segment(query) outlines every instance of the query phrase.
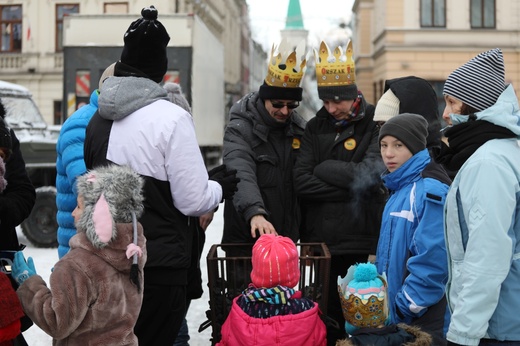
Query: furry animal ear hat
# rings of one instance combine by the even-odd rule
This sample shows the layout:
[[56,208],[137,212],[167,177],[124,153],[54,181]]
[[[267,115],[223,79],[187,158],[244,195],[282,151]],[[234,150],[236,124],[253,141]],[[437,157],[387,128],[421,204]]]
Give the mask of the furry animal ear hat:
[[116,228],[116,223],[128,223],[135,222],[132,213],[137,219],[142,213],[144,208],[142,191],[144,179],[130,168],[125,166],[110,165],[90,171],[77,178],[77,194],[83,197],[84,205],[84,210],[78,221],[77,228],[85,231],[87,237],[96,248],[102,248],[117,237]]

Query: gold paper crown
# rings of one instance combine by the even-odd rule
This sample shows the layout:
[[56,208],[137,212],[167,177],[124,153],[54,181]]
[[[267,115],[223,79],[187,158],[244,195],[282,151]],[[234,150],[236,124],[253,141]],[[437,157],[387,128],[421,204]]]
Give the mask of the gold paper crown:
[[347,299],[342,295],[340,295],[342,310],[345,320],[353,326],[359,328],[370,327],[374,328],[385,324],[388,314],[385,298],[379,298],[375,295],[370,296],[366,301],[355,295],[350,295]]
[[314,49],[316,72],[316,76],[318,87],[331,86],[343,86],[355,84],[355,63],[353,59],[353,54],[352,41],[349,41],[344,55],[341,46],[336,47],[332,55],[326,43],[322,41],[318,52]]
[[297,60],[297,55],[295,50],[290,53],[285,61],[285,69],[280,68],[283,58],[281,52],[280,52],[275,56],[276,47],[273,45],[268,65],[267,75],[265,79],[265,83],[270,86],[279,87],[295,88],[299,87],[304,73],[304,68],[306,65],[306,59],[302,57],[302,62],[300,63],[299,70],[296,70]]

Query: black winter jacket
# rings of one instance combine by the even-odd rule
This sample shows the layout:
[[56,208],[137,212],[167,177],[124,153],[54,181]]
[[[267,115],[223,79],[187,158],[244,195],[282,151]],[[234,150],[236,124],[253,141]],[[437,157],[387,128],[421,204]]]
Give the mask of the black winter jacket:
[[359,254],[375,254],[381,222],[382,213],[387,195],[379,176],[384,170],[379,148],[378,139],[379,129],[373,120],[374,106],[364,103],[365,115],[361,120],[349,123],[346,127],[338,128],[331,122],[329,114],[324,107],[307,124],[299,156],[294,169],[296,190],[302,201],[303,223],[301,229],[301,242],[326,242],[332,255]]
[[252,216],[260,214],[264,215],[268,221],[272,223],[278,234],[289,237],[296,242],[299,237],[300,211],[299,203],[293,188],[293,166],[300,149],[300,144],[306,121],[294,111],[286,126],[275,129],[267,125],[263,120],[260,112],[264,112],[264,116],[269,116],[263,102],[256,92],[245,96],[233,106],[230,112],[230,121],[226,128],[224,139],[223,156],[224,162],[228,168],[237,170],[237,175],[240,179],[237,190],[232,201],[226,201],[224,213],[224,226],[223,243],[254,243],[255,239],[251,238],[249,222]]
[[24,221],[30,214],[35,203],[36,195],[35,190],[28,176],[25,166],[25,162],[21,154],[19,141],[13,131],[14,130],[10,130],[12,145],[12,153],[6,164],[6,169],[5,178],[8,183],[6,188],[0,195],[0,249],[7,250],[19,250],[19,244],[16,232],[16,227]]

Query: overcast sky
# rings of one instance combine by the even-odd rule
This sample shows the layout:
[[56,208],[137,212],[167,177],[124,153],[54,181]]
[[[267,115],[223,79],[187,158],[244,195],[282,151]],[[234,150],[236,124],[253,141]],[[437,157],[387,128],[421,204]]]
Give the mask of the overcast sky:
[[[344,23],[348,23],[350,19],[351,11],[354,0],[300,0],[300,5],[303,17],[305,29],[309,30],[309,40],[311,45],[319,44],[319,41],[324,40],[333,31],[338,31],[339,24]],[[255,40],[266,48],[269,48],[280,39],[280,30],[284,28],[288,8],[289,0],[247,0],[251,23],[252,35]]]

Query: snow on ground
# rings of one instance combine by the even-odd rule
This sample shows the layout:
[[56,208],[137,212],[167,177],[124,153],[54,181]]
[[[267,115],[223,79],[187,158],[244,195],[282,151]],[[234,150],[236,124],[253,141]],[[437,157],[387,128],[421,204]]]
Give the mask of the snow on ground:
[[[211,326],[199,334],[198,330],[199,326],[207,320],[205,311],[209,309],[209,296],[207,284],[207,268],[206,257],[211,245],[220,243],[222,235],[223,223],[223,205],[215,213],[213,221],[208,228],[206,232],[206,241],[201,261],[201,268],[203,275],[203,284],[204,292],[203,296],[199,299],[192,301],[187,315],[190,337],[190,346],[196,346],[211,345]],[[27,245],[24,253],[26,257],[33,257],[36,268],[37,274],[42,276],[45,281],[48,282],[52,267],[58,259],[57,248],[48,249],[36,248],[30,244],[30,243],[20,231],[18,233],[20,242]],[[35,325],[30,328],[23,334],[29,346],[45,346],[52,345],[52,338]]]

